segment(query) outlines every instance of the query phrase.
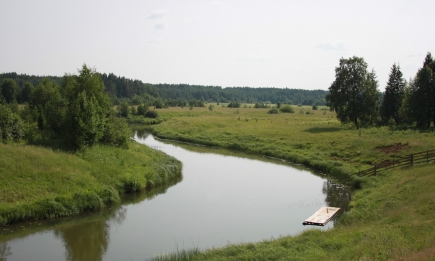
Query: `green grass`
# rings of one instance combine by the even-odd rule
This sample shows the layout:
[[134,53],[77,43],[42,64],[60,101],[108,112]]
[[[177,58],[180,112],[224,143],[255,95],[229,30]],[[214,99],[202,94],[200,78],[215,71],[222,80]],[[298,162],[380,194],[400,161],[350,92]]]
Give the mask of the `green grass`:
[[165,184],[180,177],[181,173],[181,163],[173,158],[142,145],[130,141],[129,149],[124,149],[105,146],[96,146],[75,154],[58,151],[43,147],[18,144],[0,144],[0,203],[0,225],[4,225],[32,219],[53,218],[60,216],[67,216],[100,209],[120,201],[120,194],[146,189]]
[[[303,109],[304,113],[284,113],[271,115],[267,113],[268,109],[242,108],[223,108],[215,105],[215,110],[211,112],[206,108],[196,108],[192,110],[177,108],[161,109],[158,114],[166,120],[160,124],[152,126],[152,131],[159,137],[200,144],[239,150],[254,154],[275,157],[302,164],[343,179],[348,178],[359,181],[353,177],[353,173],[363,170],[380,161],[390,159],[394,156],[407,154],[426,150],[430,144],[435,144],[435,135],[431,132],[421,133],[417,130],[391,131],[386,127],[357,130],[339,123],[332,112],[325,110],[313,110],[307,106],[295,108],[296,112]],[[396,153],[386,154],[376,147],[392,145],[398,142],[409,145],[403,150]],[[307,110],[311,114],[305,114]]]
[[[191,111],[175,108],[159,110],[160,117],[166,117],[166,121],[152,126],[152,130],[157,136],[172,139],[239,150],[258,155],[266,155],[301,163],[339,178],[358,180],[361,188],[353,193],[350,210],[341,217],[339,222],[333,229],[326,231],[310,230],[296,236],[291,236],[255,243],[230,245],[220,249],[213,249],[195,254],[188,260],[435,260],[435,254],[435,170],[434,163],[382,172],[375,177],[355,178],[356,171],[368,168],[374,163],[390,159],[394,156],[403,155],[435,148],[435,136],[432,129],[421,132],[413,129],[392,131],[387,127],[356,130],[349,126],[341,124],[335,119],[335,114],[320,108],[314,111],[307,107],[296,107],[294,114],[267,115],[268,109],[241,108],[234,109],[215,106],[214,112],[210,112],[205,108],[195,108]],[[405,144],[402,150],[387,154],[380,149],[397,143]],[[173,258],[157,260],[178,260]]]

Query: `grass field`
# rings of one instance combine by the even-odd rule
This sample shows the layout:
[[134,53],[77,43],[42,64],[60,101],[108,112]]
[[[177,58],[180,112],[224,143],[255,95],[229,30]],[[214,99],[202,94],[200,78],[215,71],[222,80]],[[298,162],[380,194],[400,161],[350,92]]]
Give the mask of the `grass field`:
[[128,149],[124,149],[104,146],[96,146],[77,153],[68,153],[38,146],[33,146],[18,144],[0,144],[0,207],[0,226],[21,221],[73,215],[103,208],[109,205],[120,201],[120,194],[141,190],[165,184],[181,177],[181,163],[173,158],[131,141]]
[[[207,107],[203,108],[171,108],[158,110],[160,116],[166,120],[162,123],[153,126],[152,131],[160,137],[189,142],[240,150],[250,153],[275,157],[306,165],[323,172],[328,173],[342,179],[348,178],[358,171],[365,169],[380,161],[392,159],[392,157],[430,149],[431,143],[435,149],[435,137],[431,131],[423,133],[412,129],[397,131],[390,131],[389,127],[374,128],[357,130],[351,126],[343,125],[336,120],[335,114],[324,107],[314,111],[309,107],[295,107],[295,113],[267,114],[268,109],[242,108],[228,108],[215,105],[213,111],[209,111]],[[399,144],[400,150],[385,153],[385,148]]]
[[372,164],[398,156],[435,148],[435,134],[432,129],[422,132],[412,129],[391,131],[389,127],[372,128],[357,130],[349,126],[340,124],[335,118],[335,114],[323,108],[313,111],[308,107],[295,107],[295,114],[267,114],[268,109],[240,108],[226,108],[215,104],[213,111],[206,108],[171,108],[158,110],[160,117],[165,120],[160,124],[151,126],[153,133],[160,137],[189,142],[241,150],[249,153],[276,157],[304,164],[343,180],[356,180],[360,189],[355,191],[351,205],[351,210],[341,217],[339,224],[327,231],[310,230],[294,237],[289,236],[257,243],[230,245],[224,248],[199,252],[195,249],[190,252],[173,253],[155,260],[435,260],[435,254],[435,167],[432,163],[382,172],[375,177],[355,178],[356,171],[368,168]]

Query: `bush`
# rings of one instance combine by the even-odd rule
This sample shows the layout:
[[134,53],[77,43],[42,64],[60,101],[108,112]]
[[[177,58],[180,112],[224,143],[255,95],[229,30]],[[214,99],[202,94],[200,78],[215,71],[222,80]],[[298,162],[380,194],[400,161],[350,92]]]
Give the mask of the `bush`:
[[6,142],[13,141],[17,142],[21,140],[24,136],[25,132],[25,126],[18,114],[12,112],[8,106],[2,105],[0,103],[0,140],[6,143]]
[[233,101],[235,102],[230,102],[227,106],[227,107],[232,108],[240,108],[241,104],[237,101]]
[[145,115],[148,110],[148,106],[146,106],[142,104],[138,106],[137,109],[137,115],[145,116]]
[[153,110],[150,110],[145,113],[145,117],[150,118],[156,118],[158,117],[158,113],[157,112]]
[[267,104],[263,103],[255,103],[254,108],[269,108],[269,106]]
[[130,135],[130,130],[126,122],[123,118],[118,118],[112,113],[107,120],[106,126],[104,130],[103,137],[99,141],[104,144],[125,148],[129,147],[128,146],[128,142]]
[[279,112],[280,111],[276,108],[271,108],[268,112],[268,114],[278,114]]
[[293,107],[289,105],[284,105],[286,106],[282,106],[279,110],[284,113],[293,113],[295,112]]

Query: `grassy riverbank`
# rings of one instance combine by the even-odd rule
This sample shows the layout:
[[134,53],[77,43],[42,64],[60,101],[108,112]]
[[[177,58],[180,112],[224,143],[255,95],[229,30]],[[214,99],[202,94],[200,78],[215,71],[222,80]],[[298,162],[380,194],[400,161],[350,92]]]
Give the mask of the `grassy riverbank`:
[[120,194],[142,190],[167,183],[180,177],[181,173],[181,163],[167,155],[131,141],[128,149],[103,146],[96,146],[77,153],[68,153],[43,147],[18,144],[0,144],[0,200],[0,225],[4,225],[27,220],[50,218],[73,215],[89,211],[100,209],[120,201]]
[[[308,107],[295,107],[295,113],[267,114],[268,109],[240,108],[223,108],[216,105],[214,110],[210,111],[206,108],[195,108],[191,111],[187,108],[172,108],[159,110],[160,117],[170,119],[152,127],[153,133],[160,137],[182,141],[239,150],[249,153],[274,157],[305,165],[322,172],[328,173],[343,180],[351,180],[358,187],[361,181],[353,175],[359,170],[363,170],[382,160],[391,160],[393,156],[407,154],[426,150],[430,144],[435,144],[435,137],[432,132],[422,133],[416,130],[392,131],[387,127],[357,130],[339,123],[335,118],[335,114],[323,108],[315,111]],[[398,148],[385,154],[387,148]]]
[[[301,163],[342,178],[351,179],[358,170],[368,168],[371,164],[394,157],[433,148],[435,144],[435,135],[431,130],[423,132],[416,130],[400,130],[392,131],[387,127],[356,130],[340,124],[333,113],[325,110],[313,111],[309,108],[296,108],[296,114],[267,115],[267,109],[242,108],[236,109],[216,107],[213,111],[203,108],[188,109],[174,108],[159,110],[159,114],[167,120],[152,127],[154,133],[161,137],[189,142],[242,150],[251,153],[271,156]],[[433,163],[383,172],[376,177],[354,178],[362,188],[355,192],[350,211],[344,214],[334,229],[323,232],[316,230],[307,231],[298,236],[281,238],[257,243],[231,245],[224,248],[201,252],[181,253],[180,259],[174,254],[166,258],[161,256],[156,260],[182,260],[182,256],[191,260],[433,260],[435,256],[435,235],[432,231],[435,227],[435,171]]]

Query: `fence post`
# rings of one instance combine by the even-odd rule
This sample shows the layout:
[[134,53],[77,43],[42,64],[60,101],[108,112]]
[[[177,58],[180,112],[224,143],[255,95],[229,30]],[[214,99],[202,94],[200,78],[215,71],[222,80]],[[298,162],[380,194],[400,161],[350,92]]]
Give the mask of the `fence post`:
[[393,156],[393,170],[394,168],[395,162],[395,158]]
[[413,154],[410,154],[411,166],[413,166]]
[[376,176],[376,165],[374,165],[374,176]]
[[427,156],[427,163],[429,163],[429,159],[428,150],[427,148],[427,154],[426,152]]

